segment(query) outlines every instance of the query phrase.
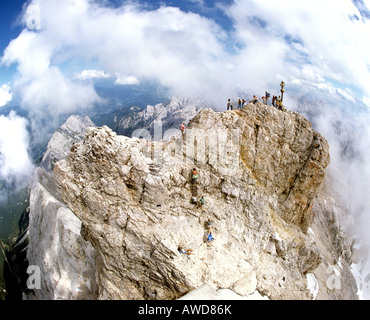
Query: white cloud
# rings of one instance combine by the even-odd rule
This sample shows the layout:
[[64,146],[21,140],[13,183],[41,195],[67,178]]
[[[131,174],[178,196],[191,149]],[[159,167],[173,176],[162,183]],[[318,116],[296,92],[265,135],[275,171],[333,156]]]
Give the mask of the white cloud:
[[[71,60],[95,62],[96,68],[78,73],[77,79],[105,78],[111,75],[121,74],[116,79],[115,84],[127,84],[136,83],[143,79],[153,79],[173,90],[172,94],[214,99],[222,107],[225,99],[247,89],[253,89],[256,93],[274,89],[283,80],[300,79],[319,83],[322,88],[327,78],[357,87],[370,96],[368,84],[370,79],[367,44],[364,40],[369,32],[369,22],[350,20],[351,15],[358,14],[358,10],[350,0],[343,0],[339,6],[337,1],[275,1],[239,0],[223,8],[233,23],[234,30],[229,36],[212,20],[190,12],[186,13],[176,8],[163,6],[156,10],[151,10],[129,1],[118,8],[106,8],[96,2],[85,0],[56,1],[35,0],[30,4],[38,7],[37,16],[40,20],[41,29],[25,31],[8,46],[2,61],[7,64],[17,62],[22,81],[18,87],[26,87],[44,78],[44,73],[50,74],[48,78],[52,80],[56,69],[60,70],[60,65]],[[80,89],[87,93],[87,103],[79,102],[70,106],[62,105],[57,108],[73,110],[79,105],[86,106],[99,101],[89,84],[76,84],[61,73],[56,78],[71,98]],[[29,21],[30,17],[26,15],[24,21]],[[41,103],[46,104],[47,95]]]
[[75,78],[81,80],[102,79],[115,78],[114,84],[117,85],[131,85],[138,84],[139,80],[134,76],[126,76],[120,75],[118,74],[114,75],[107,73],[102,70],[84,70],[79,73],[75,73]]
[[101,101],[92,86],[79,84],[74,82],[63,74],[58,66],[52,64],[52,60],[54,59],[55,43],[50,42],[39,34],[25,29],[20,35],[9,44],[5,51],[1,62],[6,65],[17,63],[17,68],[19,75],[14,82],[13,87],[20,94],[22,106],[30,111],[31,115],[43,113],[55,116],[64,112],[71,112],[90,107],[95,103]]
[[[309,1],[294,1],[284,0],[280,1],[268,0],[264,1],[250,0],[239,0],[227,9],[228,14],[234,23],[235,29],[234,36],[237,42],[243,45],[240,56],[253,61],[262,62],[257,64],[263,75],[267,72],[262,61],[273,61],[274,65],[268,64],[271,76],[280,73],[287,78],[310,77],[318,77],[322,79],[332,79],[345,84],[353,85],[370,94],[370,89],[368,85],[370,80],[368,46],[367,41],[364,41],[370,33],[370,21],[357,21],[349,18],[354,14],[359,14],[357,9],[350,0],[338,2],[334,0],[322,1],[317,0]],[[303,71],[299,76],[299,71],[309,67],[315,72],[311,76]],[[249,67],[253,70],[253,65]]]
[[30,177],[33,170],[33,165],[29,157],[28,152],[29,137],[27,129],[27,119],[17,116],[12,110],[8,117],[0,116],[0,177],[8,181],[14,181],[18,184],[25,184],[26,180],[25,177]]
[[8,104],[13,98],[11,91],[11,88],[9,84],[3,84],[0,88],[0,107],[2,107]]
[[[64,88],[70,88],[69,96],[73,96],[77,89],[83,89],[81,84],[72,86],[71,81],[59,72],[58,83],[53,83],[53,75],[62,63],[73,60],[80,61],[96,62],[96,70],[104,70],[104,74],[129,75],[126,79],[118,76],[116,83],[130,83],[146,79],[153,79],[172,90],[176,95],[210,96],[221,91],[227,96],[233,85],[224,81],[231,78],[232,74],[225,66],[224,62],[229,61],[221,40],[226,37],[225,32],[213,21],[192,13],[186,13],[174,7],[162,7],[156,10],[144,10],[140,6],[129,3],[117,9],[100,7],[96,2],[84,0],[61,1],[53,0],[34,0],[31,4],[39,6],[41,30],[24,30],[18,38],[12,41],[6,50],[2,61],[6,64],[17,63],[20,76],[18,88],[33,86],[33,82],[39,82],[49,73],[50,86],[64,82]],[[90,77],[98,75],[87,71],[79,77]],[[46,106],[46,98],[53,97],[44,95],[42,103]],[[93,102],[97,99],[92,95],[88,95]],[[58,101],[64,101],[60,95]]]
[[370,108],[370,97],[368,96],[363,96],[362,100],[365,105]]
[[340,95],[347,100],[354,103],[356,102],[353,96],[353,93],[349,92],[351,91],[347,89],[348,90],[343,90],[339,88],[336,89],[336,90],[339,95]]
[[139,80],[134,76],[117,76],[115,81],[114,84],[117,85],[132,85],[139,84]]
[[[369,97],[370,89],[367,85],[370,80],[368,48],[366,39],[370,29],[369,21],[355,20],[349,17],[360,13],[351,0],[342,0],[339,6],[336,0],[291,1],[287,0],[277,1],[238,0],[230,5],[221,5],[231,20],[233,28],[229,35],[212,20],[190,12],[184,12],[176,8],[163,6],[153,11],[132,2],[123,3],[119,8],[104,7],[102,2],[83,0],[60,1],[56,0],[33,0],[30,5],[34,8],[24,15],[25,27],[34,19],[39,19],[36,30],[26,30],[7,47],[2,62],[8,64],[16,62],[21,76],[18,88],[30,86],[33,81],[39,82],[47,73],[49,81],[63,63],[73,60],[97,64],[92,70],[85,70],[76,75],[78,79],[106,78],[110,75],[121,74],[116,79],[116,84],[136,83],[142,79],[153,79],[173,90],[173,94],[211,98],[224,104],[224,99],[246,89],[252,89],[257,92],[274,89],[280,81],[298,79],[317,82],[324,88],[325,79],[330,79],[359,88]],[[64,83],[62,87],[71,97],[79,88],[87,93],[87,103],[80,102],[70,106],[62,105],[57,108],[72,110],[79,105],[86,106],[99,101],[89,84],[75,84],[60,71],[56,84]],[[203,6],[205,1],[190,0]],[[47,95],[41,104],[46,104]]]
[[81,72],[76,74],[75,77],[78,79],[82,80],[97,79],[103,79],[110,78],[111,76],[111,75],[101,70],[84,70]]

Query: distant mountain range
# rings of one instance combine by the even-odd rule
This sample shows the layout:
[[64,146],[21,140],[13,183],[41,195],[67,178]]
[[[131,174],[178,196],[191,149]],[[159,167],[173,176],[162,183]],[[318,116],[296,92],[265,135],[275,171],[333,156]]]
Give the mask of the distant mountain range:
[[[190,120],[201,110],[208,107],[212,107],[211,103],[199,100],[193,101],[183,98],[173,97],[169,103],[161,103],[154,105],[148,105],[145,109],[141,110],[137,107],[130,108],[130,113],[120,119],[115,131],[119,134],[131,137],[132,134],[135,130],[140,129],[148,130],[151,136],[155,140],[159,140],[155,138],[163,138],[165,132],[171,129],[180,129],[180,125],[183,123],[188,126]],[[155,123],[160,123],[161,129],[161,134],[154,138],[154,129]]]

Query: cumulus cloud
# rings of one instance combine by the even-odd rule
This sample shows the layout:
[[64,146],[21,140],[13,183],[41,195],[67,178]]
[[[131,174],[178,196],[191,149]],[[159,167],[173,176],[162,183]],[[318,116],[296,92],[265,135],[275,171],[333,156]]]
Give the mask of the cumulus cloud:
[[370,118],[370,114],[365,110],[361,110],[349,102],[350,101],[340,103],[347,103],[348,108],[345,110],[340,109],[337,104],[325,103],[325,107],[321,107],[316,114],[314,124],[323,136],[329,141],[331,160],[328,171],[333,181],[333,186],[335,190],[340,196],[339,201],[344,204],[350,210],[351,216],[346,218],[352,218],[354,223],[352,232],[356,233],[370,245],[370,236],[368,232],[369,222],[370,199],[368,195],[370,191],[369,183],[370,175],[370,168],[368,162],[370,155],[370,129],[368,125]]
[[75,77],[78,79],[82,80],[97,79],[104,79],[112,77],[110,76],[112,75],[108,74],[101,70],[84,70],[81,72],[76,74]]
[[117,76],[117,77],[114,83],[117,85],[132,85],[139,84],[139,80],[134,76]]
[[130,85],[139,84],[139,80],[134,76],[123,76],[118,74],[114,75],[107,73],[102,70],[82,70],[84,71],[75,74],[75,78],[81,80],[103,79],[115,78],[114,84],[117,85]]
[[33,112],[47,112],[51,114],[58,114],[64,112],[71,112],[82,108],[86,108],[99,101],[99,97],[91,86],[78,84],[65,76],[58,67],[51,63],[53,47],[36,33],[24,29],[17,39],[13,40],[6,49],[2,59],[2,63],[9,65],[16,62],[19,73],[19,77],[14,81],[14,87],[20,94],[22,101],[22,106]]
[[9,84],[3,84],[0,88],[0,107],[2,107],[6,105],[11,101],[13,97],[11,92],[11,88]]
[[[41,81],[47,77],[49,86],[63,85],[64,90],[52,93],[60,97],[53,100],[63,101],[62,96],[73,96],[78,91],[85,91],[86,105],[96,102],[97,98],[89,87],[75,84],[60,72],[62,64],[70,60],[95,62],[98,70],[104,70],[104,74],[125,75],[117,77],[116,84],[127,83],[135,83],[141,79],[155,80],[173,90],[173,94],[182,95],[209,95],[222,89],[223,77],[231,78],[232,70],[224,67],[225,53],[222,40],[227,34],[213,21],[193,13],[186,13],[175,7],[161,7],[156,10],[148,10],[130,2],[117,9],[103,7],[94,2],[83,0],[73,0],[66,2],[53,0],[43,1],[33,0],[31,5],[39,7],[40,30],[24,30],[17,39],[13,40],[5,51],[2,60],[3,64],[17,63],[20,75],[20,79],[17,84],[19,88],[28,89],[24,94],[24,104],[28,104],[34,98],[32,87],[45,84]],[[45,91],[44,98],[36,104],[47,109],[46,99],[53,96]],[[57,109],[73,109],[84,101],[78,101],[73,105],[65,104]],[[89,77],[98,75],[86,72],[80,77]],[[26,11],[25,21],[30,21]],[[32,99],[27,98],[31,93]]]
[[[320,79],[328,83],[330,78],[347,85],[356,86],[362,90],[365,95],[369,95],[370,90],[367,84],[370,80],[368,48],[365,39],[370,30],[369,20],[364,21],[351,18],[355,15],[361,16],[358,9],[351,1],[341,1],[340,5],[335,0],[321,1],[275,1],[239,0],[226,9],[235,26],[234,37],[241,47],[240,59],[252,72],[259,67],[266,76],[270,71],[270,78],[274,79],[277,74],[281,75],[287,82],[297,79],[316,82]],[[258,54],[260,62],[256,68],[249,60],[254,54]],[[263,61],[268,62],[268,68],[264,67]]]
[[[233,28],[228,33],[213,20],[192,12],[185,12],[176,7],[163,6],[152,10],[133,2],[123,2],[119,8],[104,7],[102,2],[83,0],[60,1],[54,0],[33,0],[29,6],[34,9],[25,11],[24,20],[26,26],[36,27],[26,30],[8,46],[1,61],[6,64],[17,63],[22,80],[18,87],[28,87],[44,78],[48,78],[48,84],[55,76],[56,84],[63,84],[59,97],[67,93],[71,96],[78,91],[86,93],[79,95],[79,101],[71,105],[67,103],[57,107],[72,110],[79,106],[85,106],[100,101],[88,84],[75,84],[61,72],[54,76],[64,63],[74,61],[94,64],[94,69],[81,71],[77,74],[79,79],[103,78],[113,75],[116,84],[134,84],[144,79],[155,80],[172,91],[174,95],[213,99],[217,107],[224,107],[224,99],[251,88],[261,95],[266,90],[277,92],[280,81],[292,82],[298,80],[320,84],[320,90],[332,90],[332,80],[348,85],[333,93],[349,98],[348,90],[354,86],[363,91],[364,97],[356,97],[361,101],[367,101],[370,91],[366,84],[370,80],[367,44],[364,40],[369,32],[369,21],[352,19],[354,15],[360,15],[359,9],[349,0],[342,1],[340,5],[335,0],[321,1],[277,1],[238,0],[229,5],[217,4],[229,18]],[[194,1],[204,8],[204,1]],[[45,99],[36,105],[47,105]],[[34,20],[41,19],[37,24]],[[25,103],[30,100],[25,97]]]
[[0,118],[0,178],[8,182],[9,183],[14,182],[18,188],[20,186],[25,186],[33,170],[33,164],[28,154],[29,136],[27,129],[27,119],[17,116],[14,111],[11,111],[8,117],[1,115]]

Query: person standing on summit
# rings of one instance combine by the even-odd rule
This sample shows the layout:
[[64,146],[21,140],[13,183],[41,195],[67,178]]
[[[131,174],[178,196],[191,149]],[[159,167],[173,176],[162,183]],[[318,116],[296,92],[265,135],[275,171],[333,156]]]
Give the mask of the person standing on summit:
[[184,132],[186,128],[185,123],[183,122],[180,127],[182,135],[183,137],[184,133]]
[[273,95],[272,100],[272,106],[276,107],[275,106],[275,105],[277,98],[275,95]]
[[268,105],[268,101],[270,96],[270,93],[269,92],[265,92],[265,104]]
[[258,97],[255,95],[254,94],[252,101],[253,105],[254,104],[258,101]]
[[230,110],[233,110],[233,105],[230,98],[229,100],[228,98],[227,109],[228,111],[230,107]]
[[239,110],[242,109],[242,102],[240,98],[238,101],[238,108]]

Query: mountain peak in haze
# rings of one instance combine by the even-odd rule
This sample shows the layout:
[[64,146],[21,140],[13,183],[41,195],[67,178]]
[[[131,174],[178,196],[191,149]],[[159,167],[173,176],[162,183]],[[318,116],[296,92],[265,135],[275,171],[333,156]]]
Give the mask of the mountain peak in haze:
[[146,130],[153,136],[155,123],[160,123],[162,132],[164,132],[170,129],[179,129],[182,122],[188,124],[191,119],[201,110],[207,107],[212,107],[211,103],[198,100],[194,101],[186,98],[172,97],[171,101],[167,104],[160,103],[153,106],[149,105],[143,110],[139,112],[137,110],[133,110],[130,114],[120,120],[118,125],[117,132],[118,134],[122,134],[127,136],[131,136],[134,130],[138,128]]

